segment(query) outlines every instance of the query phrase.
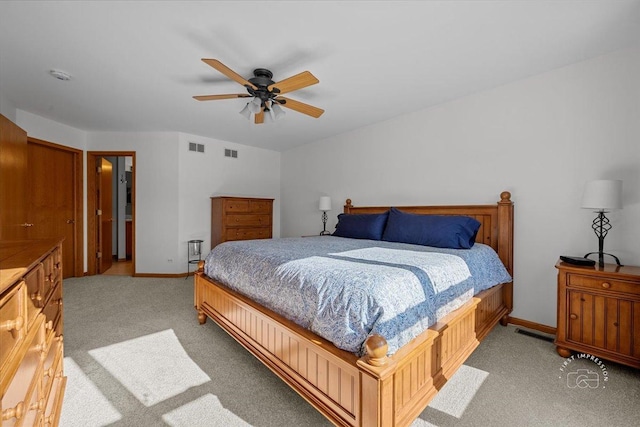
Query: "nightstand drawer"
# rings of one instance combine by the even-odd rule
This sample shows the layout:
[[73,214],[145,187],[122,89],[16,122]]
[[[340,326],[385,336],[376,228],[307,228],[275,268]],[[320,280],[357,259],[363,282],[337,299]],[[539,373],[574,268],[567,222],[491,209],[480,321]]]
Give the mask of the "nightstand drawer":
[[567,280],[570,287],[576,287],[588,289],[596,289],[611,292],[620,292],[640,295],[640,284],[638,283],[617,280],[613,280],[609,278],[600,278],[574,274],[568,274]]

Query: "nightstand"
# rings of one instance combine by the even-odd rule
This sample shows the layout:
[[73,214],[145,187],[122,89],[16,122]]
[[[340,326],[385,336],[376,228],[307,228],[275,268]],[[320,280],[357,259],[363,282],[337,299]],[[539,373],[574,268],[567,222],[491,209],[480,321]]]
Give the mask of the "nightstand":
[[585,353],[630,366],[640,368],[640,267],[607,264],[603,267],[594,266],[590,267],[578,266],[559,261],[555,264],[558,271],[558,288],[557,333],[555,342],[558,354],[564,357],[569,357],[572,351]]

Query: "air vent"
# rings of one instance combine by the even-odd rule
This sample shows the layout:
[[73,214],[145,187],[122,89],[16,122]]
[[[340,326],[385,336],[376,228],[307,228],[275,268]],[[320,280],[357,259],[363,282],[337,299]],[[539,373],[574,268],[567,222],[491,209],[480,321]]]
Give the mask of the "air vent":
[[238,154],[237,150],[226,149],[225,147],[224,152],[225,157],[236,158],[238,158]]
[[189,142],[189,151],[204,153],[205,152],[203,144],[198,144],[193,142]]

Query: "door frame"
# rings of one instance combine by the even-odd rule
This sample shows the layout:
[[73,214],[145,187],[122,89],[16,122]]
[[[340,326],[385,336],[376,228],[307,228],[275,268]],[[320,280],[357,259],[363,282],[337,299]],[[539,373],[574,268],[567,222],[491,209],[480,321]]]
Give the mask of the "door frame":
[[73,272],[73,277],[84,277],[84,222],[83,199],[83,167],[82,150],[27,136],[27,143],[32,143],[67,152],[73,155],[75,185],[74,190],[74,214],[75,218],[74,231],[74,259],[75,269]]
[[132,183],[131,187],[132,207],[132,275],[135,276],[136,268],[136,250],[135,239],[136,217],[136,151],[87,151],[87,255],[87,275],[97,275],[96,261],[97,245],[96,237],[97,229],[96,211],[97,203],[95,196],[97,186],[95,170],[96,160],[100,157],[132,157]]

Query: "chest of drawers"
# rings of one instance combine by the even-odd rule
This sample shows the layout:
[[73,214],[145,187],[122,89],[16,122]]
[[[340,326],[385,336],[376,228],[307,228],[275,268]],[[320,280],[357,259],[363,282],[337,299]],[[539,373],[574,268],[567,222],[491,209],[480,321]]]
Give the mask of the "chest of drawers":
[[273,216],[273,199],[220,196],[211,198],[212,207],[211,224],[211,249],[224,241],[239,240],[262,239],[272,238]]
[[607,264],[603,267],[583,267],[571,265],[563,262],[559,262],[555,265],[558,270],[558,322],[556,344],[558,353],[564,357],[569,357],[572,350],[589,354],[638,368],[640,368],[640,267]]
[[66,382],[63,372],[62,257],[61,240],[0,242],[0,410],[2,427],[25,426],[57,426]]

